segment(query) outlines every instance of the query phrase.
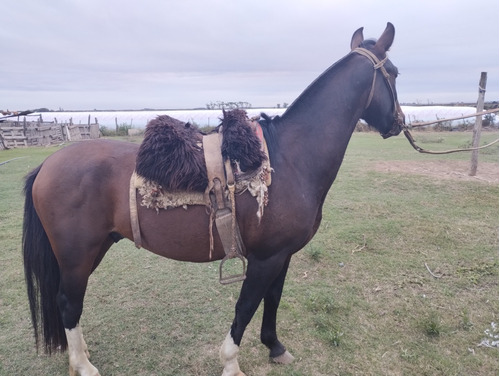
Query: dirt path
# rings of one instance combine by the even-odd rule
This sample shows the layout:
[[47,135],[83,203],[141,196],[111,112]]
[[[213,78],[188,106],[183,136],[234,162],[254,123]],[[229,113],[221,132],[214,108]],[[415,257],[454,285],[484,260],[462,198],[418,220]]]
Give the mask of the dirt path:
[[466,161],[458,161],[438,160],[436,161],[398,161],[386,162],[384,161],[376,162],[374,167],[376,171],[385,172],[393,172],[414,174],[443,179],[450,179],[462,181],[479,181],[494,184],[499,184],[499,165],[495,163],[480,162],[478,167],[476,176],[469,176],[470,163]]

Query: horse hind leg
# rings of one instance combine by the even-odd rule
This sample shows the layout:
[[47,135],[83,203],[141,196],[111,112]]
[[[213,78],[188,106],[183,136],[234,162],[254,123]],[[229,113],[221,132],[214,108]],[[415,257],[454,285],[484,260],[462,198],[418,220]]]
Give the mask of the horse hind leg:
[[89,360],[89,354],[87,345],[84,339],[81,327],[79,322],[83,309],[83,301],[88,279],[90,272],[71,272],[63,271],[61,274],[61,283],[57,299],[66,335],[69,360],[69,376],[99,376],[99,371]]
[[68,343],[69,361],[69,376],[100,376],[99,372],[96,367],[91,364],[89,360],[89,355],[86,343],[85,343],[80,325],[78,324],[74,329],[66,329],[66,334]]
[[[63,323],[68,344],[69,366],[69,376],[99,376],[99,371],[89,360],[90,355],[79,323],[83,308],[83,301],[89,277],[92,271],[96,268],[111,245],[113,243],[111,239],[106,239],[98,251],[86,253],[76,249],[72,252],[71,265],[61,265],[61,278],[57,300]],[[76,263],[78,255],[86,255],[95,255],[95,257],[89,257],[85,260],[81,259]]]

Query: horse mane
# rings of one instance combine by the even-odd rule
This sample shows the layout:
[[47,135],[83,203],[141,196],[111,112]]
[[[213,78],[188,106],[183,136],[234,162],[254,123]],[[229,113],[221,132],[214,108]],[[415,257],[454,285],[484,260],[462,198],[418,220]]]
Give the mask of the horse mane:
[[272,167],[273,163],[272,162],[277,151],[277,131],[276,124],[280,122],[280,117],[279,115],[272,117],[264,113],[260,113],[262,119],[259,122],[262,128],[265,140],[267,145],[269,156],[270,161]]
[[185,123],[164,114],[150,121],[146,127],[144,139],[139,149],[137,157],[136,170],[139,175],[150,181],[158,183],[167,191],[183,190],[196,191],[205,191],[208,181],[203,152],[201,146],[201,133],[189,123]]
[[240,168],[242,172],[255,170],[260,167],[262,163],[268,158],[261,149],[261,142],[250,126],[246,111],[239,109],[235,109],[228,112],[224,111],[221,123],[223,138],[221,149],[223,158],[238,162]]

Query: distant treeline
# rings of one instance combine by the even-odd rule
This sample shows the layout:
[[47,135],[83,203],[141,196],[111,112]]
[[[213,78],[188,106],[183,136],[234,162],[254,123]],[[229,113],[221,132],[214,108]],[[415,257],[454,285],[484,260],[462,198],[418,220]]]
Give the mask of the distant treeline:
[[230,110],[239,108],[240,109],[250,108],[253,106],[248,102],[241,101],[237,102],[236,102],[214,101],[216,102],[210,102],[206,104],[206,108],[210,110],[222,110],[220,109]]

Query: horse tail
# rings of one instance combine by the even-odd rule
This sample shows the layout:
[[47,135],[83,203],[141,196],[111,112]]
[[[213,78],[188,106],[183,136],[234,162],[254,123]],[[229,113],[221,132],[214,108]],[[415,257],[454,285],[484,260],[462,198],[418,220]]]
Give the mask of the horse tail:
[[37,351],[40,343],[40,332],[43,336],[45,351],[50,354],[56,350],[64,351],[68,345],[62,320],[57,303],[57,296],[60,280],[59,267],[49,240],[34,206],[32,194],[33,185],[42,165],[40,165],[27,175],[24,188],[25,200],[22,243],[24,263],[25,278]]

